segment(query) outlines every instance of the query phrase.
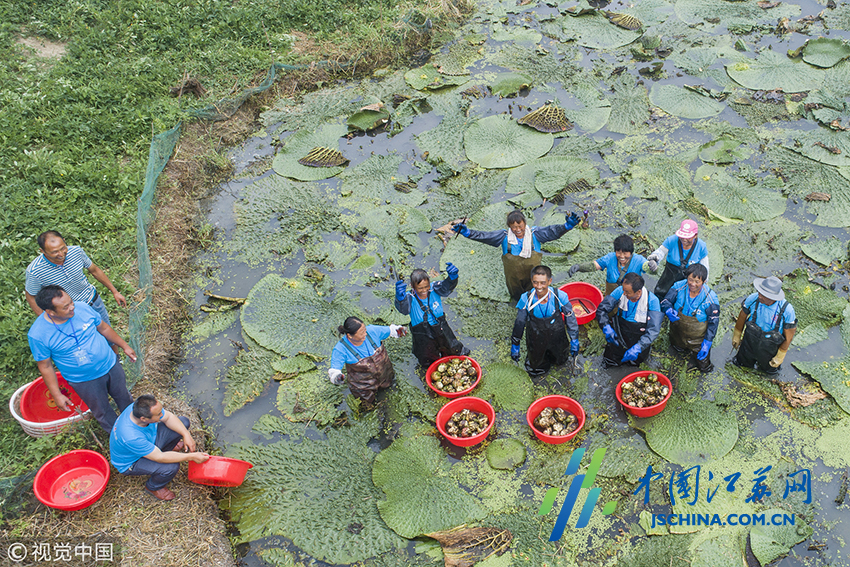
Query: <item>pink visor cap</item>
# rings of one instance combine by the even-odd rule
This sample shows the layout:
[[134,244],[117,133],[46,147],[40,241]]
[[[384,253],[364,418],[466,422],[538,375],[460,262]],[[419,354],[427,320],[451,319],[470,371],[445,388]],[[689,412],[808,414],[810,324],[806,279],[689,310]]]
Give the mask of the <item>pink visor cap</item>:
[[677,237],[689,239],[697,235],[699,229],[697,224],[694,220],[687,219],[681,222],[680,228],[674,233]]

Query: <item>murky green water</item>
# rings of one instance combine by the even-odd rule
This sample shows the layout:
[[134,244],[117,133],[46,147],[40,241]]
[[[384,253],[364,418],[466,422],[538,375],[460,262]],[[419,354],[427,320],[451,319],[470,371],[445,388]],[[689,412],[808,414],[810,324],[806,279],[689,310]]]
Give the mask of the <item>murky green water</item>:
[[[850,137],[847,133],[850,63],[830,64],[843,53],[841,44],[813,44],[796,63],[784,55],[812,38],[848,38],[850,9],[808,2],[764,8],[753,2],[651,0],[605,8],[639,18],[643,33],[613,26],[603,14],[567,15],[572,4],[516,6],[513,1],[483,3],[472,21],[432,61],[443,81],[464,83],[435,90],[414,90],[399,72],[310,94],[302,103],[282,101],[264,116],[266,129],[232,152],[238,173],[207,205],[218,244],[198,259],[195,301],[200,306],[207,288],[225,296],[252,297],[252,304],[208,322],[208,338],[189,337],[180,386],[205,413],[226,453],[264,460],[243,489],[234,491],[234,510],[249,541],[246,564],[308,562],[302,548],[327,559],[360,558],[391,550],[368,565],[431,564],[436,554],[426,538],[409,543],[388,530],[411,535],[435,513],[432,498],[419,503],[422,492],[460,486],[474,501],[448,507],[464,520],[512,530],[511,552],[486,564],[758,565],[771,539],[798,543],[778,565],[846,565],[844,509],[835,504],[849,462],[846,369],[850,335],[845,270],[835,261],[827,268],[809,259],[846,260],[850,212]],[[565,283],[568,266],[600,257],[622,231],[635,236],[637,252],[650,253],[687,216],[697,219],[711,252],[711,282],[721,301],[722,323],[711,354],[717,370],[704,377],[685,372],[682,360],[668,353],[665,329],[647,366],[671,376],[677,393],[660,419],[629,421],[614,398],[614,385],[628,370],[599,370],[602,336],[594,323],[582,327],[583,369],[574,376],[560,368],[532,385],[505,370],[514,309],[507,301],[497,251],[460,238],[443,245],[432,230],[465,215],[478,230],[496,230],[516,205],[539,225],[559,223],[565,210],[590,210],[590,229],[574,230],[547,249],[556,284]],[[440,269],[449,260],[461,267],[459,290],[445,304],[451,325],[486,370],[479,392],[497,403],[495,438],[518,438],[529,452],[525,464],[510,473],[489,468],[483,450],[462,451],[430,437],[436,403],[422,385],[407,339],[387,342],[399,382],[372,418],[356,418],[341,390],[326,384],[327,360],[279,386],[271,375],[307,363],[298,350],[328,356],[335,340],[331,332],[349,311],[381,324],[406,322],[391,309],[393,284],[386,261],[391,257],[406,275],[415,267]],[[728,367],[731,324],[754,277],[791,274],[797,268],[795,304],[801,324],[779,378],[810,392],[813,374],[831,397],[792,411],[775,382]],[[511,170],[475,168],[463,133],[481,118],[501,114],[517,119],[551,99],[564,109],[575,128],[554,138],[546,157]],[[648,537],[639,525],[640,512],[671,513],[667,489],[670,475],[701,464],[700,503],[672,508],[675,513],[759,513],[776,508],[794,514],[814,530],[795,539],[788,534],[715,527]],[[337,146],[350,163],[340,175],[326,180],[295,183],[270,170],[276,139],[319,146],[323,129],[380,100],[393,112],[387,129],[342,139]],[[571,481],[564,473],[572,450],[581,447],[609,449],[596,483],[603,491],[588,528],[575,529],[576,511],[558,545],[547,541],[557,514],[535,515],[547,489],[561,486],[558,510]],[[589,418],[576,442],[552,448],[537,441],[523,421],[525,402],[553,392],[579,399]],[[566,195],[563,206],[543,201],[578,169],[594,188]],[[782,497],[789,477],[800,468],[812,471],[812,503],[803,503],[799,492]],[[376,470],[408,462],[408,493],[379,481]],[[757,503],[745,501],[757,469],[767,467],[771,495]],[[651,484],[649,505],[633,493],[648,464],[665,477]],[[328,433],[315,426],[345,414],[352,425]],[[367,438],[370,452],[337,463],[335,455],[357,452]],[[602,501],[620,500],[615,516],[601,516]],[[407,79],[433,81],[437,71],[420,69]],[[720,478],[742,473],[734,494]],[[498,97],[487,89],[508,91],[529,82],[516,96]],[[775,94],[776,87],[809,92],[807,97]],[[814,191],[831,194],[827,203],[803,199]],[[279,157],[274,169],[294,174],[293,166]],[[782,17],[798,32],[776,32]],[[707,503],[704,492],[717,488],[717,500]],[[602,285],[599,272],[580,279]]]

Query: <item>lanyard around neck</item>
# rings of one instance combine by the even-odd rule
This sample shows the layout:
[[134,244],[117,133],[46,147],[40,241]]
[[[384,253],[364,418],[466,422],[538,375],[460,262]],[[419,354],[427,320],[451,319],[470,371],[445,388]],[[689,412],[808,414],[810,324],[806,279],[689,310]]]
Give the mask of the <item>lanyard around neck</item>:
[[48,319],[49,319],[59,333],[69,338],[73,338],[78,349],[80,348],[80,343],[73,325],[72,317],[66,321],[70,323],[71,331],[70,335],[61,330],[59,326],[55,322],[49,314],[47,314]]

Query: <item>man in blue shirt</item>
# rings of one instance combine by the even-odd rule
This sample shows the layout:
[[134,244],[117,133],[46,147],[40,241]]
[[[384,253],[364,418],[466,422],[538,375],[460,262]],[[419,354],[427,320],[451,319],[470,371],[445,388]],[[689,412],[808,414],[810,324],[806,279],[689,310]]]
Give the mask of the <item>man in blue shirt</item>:
[[565,292],[551,288],[552,276],[550,267],[540,265],[534,268],[531,273],[533,290],[523,294],[517,305],[518,311],[511,338],[511,357],[515,362],[519,362],[521,338],[527,327],[526,340],[527,353],[524,367],[531,377],[544,375],[550,368],[551,364],[562,365],[568,360],[568,355],[577,356],[579,349],[578,325],[568,296]]
[[704,283],[707,276],[707,269],[701,264],[692,264],[685,272],[688,279],[674,283],[667,295],[661,302],[661,309],[671,322],[670,327],[670,345],[679,352],[691,351],[695,356],[695,365],[702,372],[710,372],[714,369],[710,359],[710,351],[719,323],[719,301],[715,293]]
[[614,251],[606,254],[597,260],[580,264],[573,265],[568,272],[569,277],[573,277],[576,272],[592,272],[598,270],[606,270],[606,286],[605,295],[610,295],[622,282],[627,273],[641,273],[647,260],[641,254],[634,254],[634,246],[633,239],[628,235],[622,234],[613,241]]
[[162,405],[153,395],[142,395],[121,413],[111,430],[109,440],[111,462],[121,474],[150,476],[145,485],[145,490],[156,498],[166,501],[174,499],[175,494],[165,486],[176,476],[179,469],[179,463],[189,461],[203,463],[211,457],[208,453],[196,451],[196,443],[188,430],[190,423],[186,417],[179,417],[164,409]]
[[736,365],[751,368],[755,365],[768,374],[778,374],[796,331],[797,323],[794,307],[786,301],[781,280],[774,276],[766,278],[755,278],[753,285],[757,291],[743,300],[733,333],[732,346],[739,351],[731,362]]
[[484,232],[470,229],[463,223],[454,224],[451,230],[466,237],[491,246],[502,248],[502,260],[507,288],[513,300],[519,300],[524,292],[531,290],[530,274],[532,269],[542,263],[541,244],[560,238],[580,222],[579,216],[574,212],[566,216],[565,223],[543,227],[528,227],[522,211],[516,210],[508,214],[507,219],[508,230],[501,230]]
[[94,417],[105,431],[109,432],[116,419],[116,414],[109,402],[110,395],[121,411],[133,402],[127,387],[124,370],[117,356],[109,346],[110,342],[118,346],[133,361],[137,360],[135,352],[91,307],[84,303],[74,303],[71,298],[60,286],[48,285],[39,291],[35,299],[42,311],[30,328],[27,335],[31,351],[46,385],[57,406],[63,410],[69,411],[70,399],[59,390],[54,364],[90,409]]
[[[651,351],[651,345],[659,334],[663,317],[660,308],[660,303],[656,296],[645,287],[643,276],[633,273],[627,273],[621,286],[604,298],[597,309],[597,320],[604,333],[607,343],[603,356],[603,362],[607,367],[616,366],[627,363],[636,366],[647,359]],[[615,308],[619,309],[612,319],[610,314]]]
[[690,219],[684,219],[675,234],[667,238],[660,247],[647,257],[647,267],[651,272],[655,272],[662,258],[666,260],[665,268],[655,288],[654,294],[661,298],[665,297],[671,286],[676,282],[686,279],[684,272],[688,266],[697,263],[704,265],[707,272],[710,271],[707,244],[698,238],[698,223]]

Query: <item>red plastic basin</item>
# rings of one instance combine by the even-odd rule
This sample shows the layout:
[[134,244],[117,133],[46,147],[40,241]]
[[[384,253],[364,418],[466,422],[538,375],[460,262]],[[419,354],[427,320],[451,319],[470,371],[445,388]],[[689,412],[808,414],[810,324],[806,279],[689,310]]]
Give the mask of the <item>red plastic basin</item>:
[[[484,440],[492,429],[495,419],[495,411],[491,404],[482,399],[474,397],[462,397],[451,401],[441,408],[436,417],[436,423],[439,431],[449,442],[457,446],[466,447],[472,446],[477,444]],[[466,438],[455,437],[448,434],[445,427],[453,414],[464,409],[468,409],[476,412],[483,413],[487,416],[489,424],[485,430],[474,436]]]
[[[57,407],[42,377],[38,377],[24,391],[21,395],[20,406],[21,417],[29,422],[45,423],[67,418],[76,415],[76,410],[64,411]],[[72,403],[83,412],[88,411],[88,407],[67,381],[62,377],[60,372],[56,372],[59,387],[61,392],[71,399]]]
[[[430,365],[426,372],[426,382],[429,388],[439,395],[448,398],[458,398],[469,394],[477,385],[480,381],[482,376],[482,370],[479,364],[475,360],[470,357],[464,356],[448,356],[439,359]],[[445,363],[454,359],[467,359],[471,361],[473,366],[477,372],[477,378],[470,387],[462,391],[451,393],[442,391],[436,388],[433,384],[431,376],[440,364]]]
[[577,317],[578,324],[582,325],[591,321],[595,318],[596,310],[603,298],[602,292],[594,285],[584,282],[570,282],[558,288],[568,294],[572,306],[574,310],[579,305],[589,313]]
[[[561,444],[575,437],[585,424],[586,416],[584,409],[576,400],[565,396],[557,395],[549,395],[541,398],[532,403],[527,412],[527,423],[538,439],[546,443],[553,444]],[[538,430],[533,423],[540,413],[545,407],[560,408],[574,415],[578,420],[578,426],[574,431],[567,435],[561,436],[556,436],[548,435]]]
[[70,511],[83,509],[97,501],[105,491],[110,475],[109,463],[100,453],[89,450],[76,450],[54,457],[42,466],[34,478],[33,489],[35,496],[44,504],[53,508]]
[[[672,393],[672,383],[666,376],[660,373],[651,371],[638,371],[625,376],[618,384],[615,391],[617,399],[623,406],[626,411],[637,417],[650,417],[658,414],[664,409]],[[650,375],[656,375],[660,384],[668,386],[668,392],[665,398],[659,403],[655,405],[642,408],[633,407],[625,403],[622,397],[622,385],[627,382],[631,382],[638,377],[642,376],[645,377]]]
[[232,487],[241,485],[246,475],[247,471],[253,467],[253,463],[237,459],[219,456],[211,456],[205,463],[188,462],[188,480],[200,484],[213,486]]

